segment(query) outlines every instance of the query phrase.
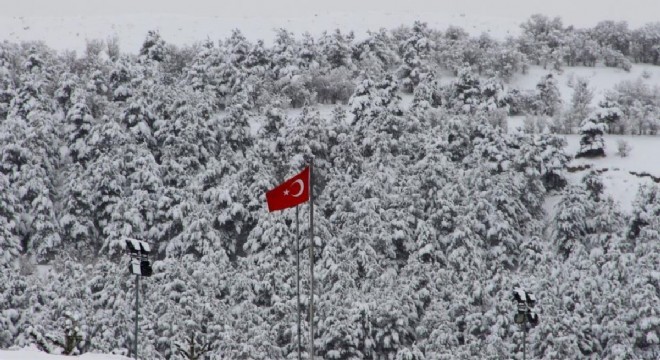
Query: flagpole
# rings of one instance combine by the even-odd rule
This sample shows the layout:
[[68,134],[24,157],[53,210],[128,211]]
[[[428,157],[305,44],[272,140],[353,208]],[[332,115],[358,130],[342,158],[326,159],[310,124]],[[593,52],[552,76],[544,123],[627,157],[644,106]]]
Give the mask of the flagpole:
[[297,326],[298,356],[298,360],[301,360],[301,316],[300,285],[300,250],[299,215],[299,206],[296,206],[296,260],[297,270],[296,274],[297,286]]
[[310,210],[309,214],[310,228],[310,243],[309,247],[310,251],[310,278],[311,279],[310,294],[310,359],[314,360],[314,236],[313,215],[314,211],[313,180],[313,158],[310,162],[309,183],[309,192]]

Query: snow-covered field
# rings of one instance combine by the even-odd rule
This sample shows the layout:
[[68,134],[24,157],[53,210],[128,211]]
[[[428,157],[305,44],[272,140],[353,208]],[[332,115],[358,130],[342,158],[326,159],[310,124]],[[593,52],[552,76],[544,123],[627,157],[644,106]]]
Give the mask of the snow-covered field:
[[84,51],[86,39],[105,39],[116,35],[124,51],[137,52],[148,30],[158,29],[166,41],[177,45],[190,44],[208,39],[215,40],[227,37],[233,29],[239,28],[251,40],[262,39],[268,42],[273,38],[273,29],[284,27],[297,34],[308,32],[316,35],[325,30],[340,29],[345,32],[354,31],[359,38],[369,30],[392,28],[419,20],[427,22],[431,28],[443,29],[450,25],[460,26],[473,35],[478,35],[484,32],[501,39],[519,34],[519,24],[534,13],[543,13],[552,16],[561,16],[566,23],[579,27],[592,26],[602,19],[626,20],[634,27],[657,20],[655,15],[660,11],[660,2],[653,0],[632,0],[625,2],[614,0],[600,0],[597,6],[591,6],[587,1],[557,0],[553,1],[501,0],[496,2],[476,0],[410,0],[406,1],[390,0],[336,0],[331,2],[291,0],[266,1],[256,0],[231,1],[227,0],[208,1],[202,0],[177,1],[159,0],[116,0],[111,2],[94,0],[30,0],[28,1],[4,1],[0,15],[0,41],[42,40],[54,49]]
[[[654,183],[650,177],[638,176],[631,173],[647,173],[656,177],[660,177],[660,162],[657,157],[660,152],[660,136],[604,135],[606,157],[593,159],[581,158],[572,160],[569,165],[572,168],[584,167],[584,170],[568,173],[568,180],[575,184],[580,182],[583,176],[593,169],[601,171],[605,194],[618,201],[623,211],[630,213],[639,185]],[[572,156],[576,155],[580,147],[580,135],[560,135],[567,140],[566,152]],[[516,116],[509,119],[509,131],[518,131],[523,127],[524,116]],[[621,139],[626,142],[633,148],[628,156],[622,157],[618,155],[618,143]],[[551,211],[552,207],[553,197],[548,197],[550,204],[546,204],[546,210]]]
[[[604,99],[606,91],[613,89],[615,85],[625,80],[632,81],[640,79],[651,87],[660,84],[660,66],[656,66],[647,64],[633,64],[631,70],[627,72],[621,69],[601,66],[591,67],[565,67],[559,72],[549,69],[544,69],[540,66],[531,66],[527,74],[515,74],[508,85],[511,88],[516,88],[520,90],[533,90],[540,79],[551,72],[557,79],[557,85],[560,91],[565,106],[569,106],[573,90],[569,85],[572,79],[582,78],[588,80],[590,88],[594,91],[594,97],[591,105],[596,106],[600,100]],[[650,74],[646,78],[641,75],[644,73]]]
[[[606,158],[588,159],[582,158],[573,160],[569,166],[574,167],[589,165],[590,169],[567,174],[570,182],[578,183],[590,170],[604,170],[601,174],[605,194],[611,196],[620,203],[622,209],[629,214],[632,210],[632,204],[637,192],[639,185],[654,183],[650,177],[640,177],[630,173],[648,173],[656,177],[660,177],[660,162],[657,157],[660,152],[660,137],[653,136],[604,135]],[[566,137],[568,144],[566,149],[569,154],[573,155],[577,153],[580,139],[578,135],[570,135]],[[618,140],[624,140],[633,148],[627,157],[620,157],[617,153],[617,144]]]
[[20,350],[0,350],[0,360],[73,360],[129,360],[126,357],[114,355],[94,354],[86,354],[79,356],[50,355],[33,349],[24,349]]
[[285,28],[299,35],[305,32],[317,35],[326,30],[340,29],[346,33],[353,31],[358,39],[370,30],[375,31],[381,28],[393,28],[419,20],[427,22],[433,28],[443,29],[450,25],[460,26],[474,35],[486,32],[497,38],[518,35],[520,23],[487,16],[469,17],[465,15],[440,12],[409,11],[402,13],[375,10],[367,13],[334,11],[300,15],[290,14],[283,14],[279,16],[252,15],[237,16],[230,14],[203,17],[168,14],[156,14],[80,17],[4,17],[0,15],[0,40],[7,40],[15,42],[41,40],[51,47],[60,50],[76,50],[79,54],[85,50],[86,40],[97,39],[105,40],[114,37],[118,39],[123,50],[134,53],[138,51],[148,31],[157,29],[167,42],[177,45],[189,45],[209,39],[216,41],[230,35],[233,29],[240,29],[248,39],[254,40],[263,39],[268,45],[274,36],[274,29]]

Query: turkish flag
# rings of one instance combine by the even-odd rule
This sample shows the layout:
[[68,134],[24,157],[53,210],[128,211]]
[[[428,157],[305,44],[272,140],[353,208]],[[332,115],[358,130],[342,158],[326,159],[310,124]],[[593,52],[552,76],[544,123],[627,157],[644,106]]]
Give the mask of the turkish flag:
[[309,179],[310,170],[307,166],[303,171],[284,182],[266,193],[266,196],[269,212],[280,210],[296,206],[309,200]]

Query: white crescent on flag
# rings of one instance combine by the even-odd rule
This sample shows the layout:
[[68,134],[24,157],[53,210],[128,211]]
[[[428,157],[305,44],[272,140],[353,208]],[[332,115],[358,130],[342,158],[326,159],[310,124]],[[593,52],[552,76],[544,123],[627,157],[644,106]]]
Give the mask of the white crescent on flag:
[[301,196],[304,191],[304,183],[302,179],[297,179],[299,180],[294,181],[294,184],[299,184],[300,188],[299,192],[295,194],[293,194],[290,196],[297,197]]

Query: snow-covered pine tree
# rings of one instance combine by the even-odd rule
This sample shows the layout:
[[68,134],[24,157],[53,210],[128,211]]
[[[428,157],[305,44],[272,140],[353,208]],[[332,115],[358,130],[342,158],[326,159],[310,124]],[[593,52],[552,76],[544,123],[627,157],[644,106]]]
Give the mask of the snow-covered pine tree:
[[64,133],[66,137],[66,144],[68,145],[69,153],[74,163],[79,163],[83,165],[91,158],[91,150],[87,142],[94,122],[91,112],[87,106],[85,95],[81,93],[77,93],[73,98],[72,104],[69,109],[66,115],[64,129]]
[[401,86],[404,92],[412,93],[414,89],[419,83],[427,71],[426,66],[426,62],[432,47],[428,26],[426,23],[416,21],[413,26],[409,37],[399,44],[399,52],[403,62],[397,71],[397,77],[401,82]]
[[441,89],[438,78],[434,72],[430,71],[418,85],[413,92],[413,102],[411,106],[414,109],[424,110],[430,108],[436,108],[442,105],[442,98]]
[[10,183],[18,197],[17,210],[20,215],[17,219],[17,228],[21,238],[22,250],[40,261],[45,260],[61,241],[55,211],[56,192],[54,181],[60,161],[58,132],[60,128],[56,117],[50,113],[51,109],[46,92],[46,87],[49,82],[49,69],[44,69],[38,53],[33,48],[27,61],[23,65],[27,72],[22,74],[21,79],[22,85],[17,89],[16,96],[12,101],[8,118],[2,124],[4,134],[0,142],[5,150],[5,168],[10,177]]
[[633,212],[629,228],[628,238],[632,245],[636,261],[636,268],[631,280],[631,308],[636,310],[629,312],[629,320],[633,322],[632,335],[637,354],[645,358],[652,358],[660,352],[660,323],[657,310],[660,299],[657,289],[657,264],[660,259],[660,251],[657,239],[660,235],[660,188],[656,185],[641,185],[633,205]]
[[535,111],[537,114],[546,115],[552,117],[559,114],[561,107],[561,98],[555,77],[551,74],[548,74],[541,79],[536,85],[537,93],[537,98],[535,104]]
[[376,32],[369,32],[368,37],[365,39],[356,43],[353,47],[352,52],[353,61],[357,63],[357,67],[366,73],[371,77],[376,78],[388,72],[399,60],[396,50],[392,48],[392,38],[384,28]]
[[161,38],[160,33],[156,30],[150,30],[147,34],[145,39],[139,52],[141,62],[142,61],[151,61],[160,62],[165,61],[167,56],[166,47],[165,41]]
[[125,101],[133,95],[133,89],[132,82],[135,76],[135,69],[134,69],[130,59],[125,56],[121,56],[118,60],[113,63],[109,78],[109,91],[111,94],[112,101],[119,102]]
[[[16,221],[18,214],[15,207],[17,201],[14,190],[11,185],[10,178],[6,173],[9,168],[3,166],[2,170],[0,170],[0,261],[0,266],[4,268],[13,268],[21,247],[17,234]],[[3,163],[7,160],[3,155]]]
[[584,157],[602,157],[606,156],[604,151],[605,147],[603,136],[607,131],[607,124],[600,122],[596,116],[590,116],[583,120],[580,126],[579,132],[581,136],[580,141],[580,149],[575,158]]
[[559,189],[566,185],[566,167],[571,157],[565,152],[566,142],[564,138],[558,136],[548,135],[540,135],[534,139],[536,144],[540,151],[541,161],[541,167],[540,172],[544,187],[549,191]]
[[0,119],[5,119],[7,115],[9,110],[9,106],[14,96],[14,80],[12,77],[12,72],[9,65],[7,57],[9,56],[8,51],[1,46],[0,47]]
[[565,122],[563,131],[568,134],[572,134],[581,121],[589,116],[592,111],[592,109],[590,105],[593,98],[593,90],[589,88],[588,80],[581,78],[577,78],[573,84],[573,94],[571,100],[571,106],[568,112],[565,116]]
[[576,185],[566,186],[562,192],[562,197],[556,208],[556,214],[553,223],[553,239],[558,253],[563,255],[565,259],[577,248],[584,244],[585,240],[585,236],[590,230],[589,221],[593,212],[593,202],[589,200],[589,194],[583,186]]
[[248,120],[250,114],[249,110],[252,108],[247,94],[241,91],[234,96],[228,111],[226,115],[220,119],[220,125],[219,134],[221,148],[227,148],[228,151],[245,153],[247,149],[252,147],[254,140],[250,130],[250,125]]
[[347,35],[342,34],[340,29],[337,29],[330,34],[326,32],[323,33],[320,38],[318,43],[321,53],[324,57],[328,65],[331,69],[344,67],[349,69],[353,67],[351,53],[352,43],[354,36],[351,32]]
[[472,69],[468,64],[458,70],[458,79],[455,80],[447,91],[446,97],[447,99],[446,103],[448,108],[459,113],[473,113],[480,106],[481,100],[481,85],[480,81],[472,71]]

